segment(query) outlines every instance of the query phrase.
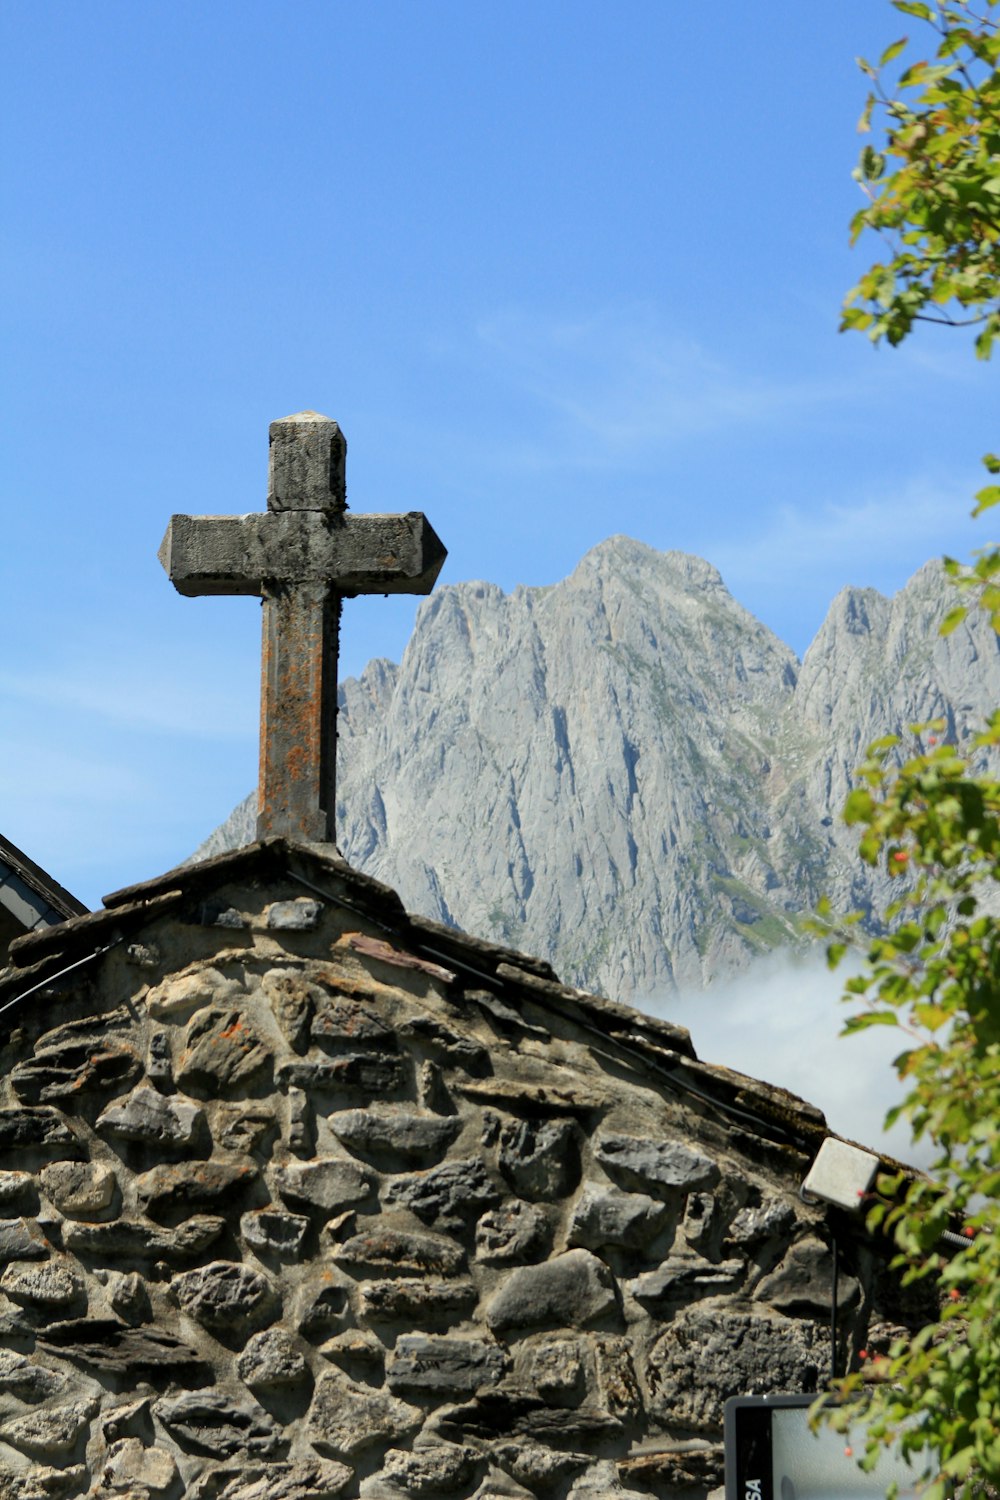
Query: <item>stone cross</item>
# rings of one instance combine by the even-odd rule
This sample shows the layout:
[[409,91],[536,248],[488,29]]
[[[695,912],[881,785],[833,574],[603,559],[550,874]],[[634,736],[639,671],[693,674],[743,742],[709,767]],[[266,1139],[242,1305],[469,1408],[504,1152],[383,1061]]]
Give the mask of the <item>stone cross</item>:
[[345,472],[347,443],[337,423],[310,410],[271,423],[267,512],[236,516],[172,516],[158,555],[176,589],[183,595],[254,595],[263,599],[262,688],[258,838],[277,835],[305,841],[335,842],[335,779],[339,624],[342,598],[364,593],[430,593],[447,553],[422,513],[347,515]]

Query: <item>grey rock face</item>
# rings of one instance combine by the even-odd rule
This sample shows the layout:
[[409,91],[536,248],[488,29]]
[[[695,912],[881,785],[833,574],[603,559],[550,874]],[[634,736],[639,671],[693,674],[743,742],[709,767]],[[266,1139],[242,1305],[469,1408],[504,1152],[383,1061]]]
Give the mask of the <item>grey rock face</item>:
[[729,1310],[696,1308],[680,1313],[653,1347],[649,1362],[652,1379],[652,1408],[658,1416],[669,1412],[671,1420],[696,1431],[721,1432],[724,1401],[733,1395],[750,1393],[763,1386],[792,1393],[814,1391],[828,1357],[828,1330],[812,1322]]
[[[858,864],[852,834],[837,821],[853,773],[871,739],[941,715],[949,737],[966,741],[1000,698],[1000,652],[986,620],[973,617],[945,640],[935,632],[952,599],[937,564],[928,564],[890,601],[870,589],[848,588],[838,595],[803,662],[731,597],[716,569],[699,559],[615,536],[588,553],[570,577],[548,588],[517,588],[509,596],[486,582],[443,586],[423,605],[401,666],[378,660],[340,687],[337,827],[345,858],[399,890],[407,908],[550,959],[564,980],[623,997],[697,985],[744,966],[754,955],[796,940],[795,918],[825,893],[843,910],[878,908],[889,893],[885,877]],[[249,800],[199,850],[200,856],[252,841],[254,811]]]
[[254,1463],[242,1463],[236,1469],[227,1468],[210,1475],[191,1492],[191,1500],[331,1500],[341,1493],[353,1474],[352,1469],[344,1464],[322,1459],[306,1459],[288,1464],[280,1463],[268,1464],[265,1469]]
[[[782,1312],[794,1315],[829,1317],[833,1294],[833,1263],[829,1247],[818,1240],[810,1237],[793,1244],[778,1267],[761,1281],[755,1292],[756,1297]],[[857,1303],[861,1289],[855,1279],[841,1271],[837,1278],[837,1310],[850,1308]]]
[[117,1185],[114,1172],[103,1164],[66,1161],[53,1163],[45,1168],[40,1175],[43,1191],[56,1209],[68,1217],[87,1219],[100,1217],[112,1203]]
[[419,1409],[385,1392],[357,1385],[338,1373],[331,1372],[322,1376],[318,1382],[309,1417],[311,1440],[318,1450],[334,1457],[349,1456],[380,1442],[396,1442],[418,1430],[424,1417]]
[[425,1167],[437,1163],[461,1130],[461,1122],[458,1118],[396,1113],[377,1113],[372,1110],[350,1110],[330,1116],[330,1126],[339,1139],[353,1151],[376,1159],[397,1156],[406,1164]]
[[297,1259],[309,1227],[309,1218],[270,1209],[264,1209],[245,1214],[241,1218],[241,1230],[244,1240],[256,1253],[292,1260]]
[[23,1306],[38,1306],[46,1308],[65,1308],[80,1299],[83,1293],[83,1279],[72,1264],[51,1261],[43,1265],[21,1266],[10,1264],[0,1277],[0,1292]]
[[451,1161],[429,1171],[401,1177],[392,1182],[386,1192],[386,1203],[407,1206],[425,1223],[438,1225],[442,1228],[457,1227],[499,1203],[500,1195],[488,1177],[484,1164],[479,1160]]
[[476,1258],[488,1264],[515,1265],[538,1260],[548,1253],[552,1237],[548,1218],[541,1207],[518,1200],[513,1200],[500,1207],[483,1214],[476,1226]]
[[49,1253],[49,1247],[37,1223],[33,1219],[19,1218],[0,1220],[0,1262],[45,1259]]
[[321,1211],[327,1218],[336,1212],[362,1201],[369,1196],[373,1186],[372,1174],[353,1162],[330,1158],[315,1161],[290,1163],[276,1171],[277,1188],[283,1200],[292,1206]]
[[174,1263],[190,1259],[198,1255],[220,1236],[225,1226],[222,1218],[210,1215],[196,1215],[175,1229],[162,1229],[145,1222],[122,1219],[106,1224],[66,1223],[62,1232],[66,1248],[92,1257],[100,1263],[112,1264],[120,1259],[141,1258],[155,1258]]
[[0,1349],[0,1393],[13,1395],[19,1400],[32,1404],[45,1400],[57,1394],[66,1387],[67,1379],[65,1375],[30,1361],[23,1356],[7,1349]]
[[255,1403],[210,1390],[187,1393],[158,1401],[155,1408],[159,1419],[181,1445],[189,1451],[214,1457],[244,1454],[251,1458],[277,1454],[282,1448],[282,1431],[266,1411]]
[[452,1239],[442,1236],[382,1228],[354,1236],[332,1250],[336,1262],[356,1274],[360,1272],[391,1272],[398,1275],[454,1274],[465,1268],[466,1258],[462,1248]]
[[482,1386],[497,1384],[508,1362],[501,1348],[476,1339],[442,1336],[404,1335],[397,1340],[394,1351],[387,1363],[386,1376],[389,1387],[395,1392],[444,1394],[455,1397],[471,1395]]
[[501,1171],[516,1193],[528,1200],[551,1201],[572,1191],[579,1179],[580,1163],[576,1126],[570,1121],[517,1121],[503,1126],[500,1133],[498,1155]]
[[97,1408],[97,1401],[87,1399],[56,1406],[39,1408],[24,1416],[16,1417],[0,1425],[0,1437],[22,1451],[41,1458],[69,1455],[88,1428]]
[[702,1154],[676,1141],[656,1142],[638,1138],[608,1134],[599,1139],[595,1146],[595,1157],[615,1181],[628,1188],[661,1196],[675,1196],[690,1191],[713,1186],[719,1180],[719,1170],[716,1164]]
[[140,1086],[122,1103],[111,1106],[102,1113],[97,1122],[97,1129],[114,1138],[181,1149],[189,1146],[205,1131],[205,1116],[201,1108],[189,1100],[177,1097],[165,1097],[149,1086]]
[[271,1055],[241,1011],[208,1008],[194,1016],[188,1026],[177,1072],[178,1083],[189,1092],[202,1097],[244,1093],[271,1063]]
[[267,1390],[296,1385],[306,1378],[307,1368],[303,1357],[283,1328],[264,1330],[251,1338],[237,1360],[236,1367],[240,1377],[251,1390]]
[[536,1266],[522,1267],[512,1272],[486,1305],[486,1321],[493,1332],[543,1325],[560,1326],[585,1326],[614,1310],[616,1303],[611,1274],[606,1265],[586,1250],[574,1249]]
[[280,1311],[280,1304],[272,1285],[263,1275],[237,1263],[217,1261],[175,1277],[170,1288],[183,1309],[224,1342],[244,1343],[249,1333],[276,1318]]
[[665,1204],[644,1194],[588,1186],[583,1192],[573,1212],[567,1236],[570,1244],[594,1250],[609,1246],[636,1248],[646,1244],[654,1237],[668,1220],[669,1210]]
[[7,1107],[0,1110],[0,1151],[6,1152],[19,1149],[34,1149],[54,1157],[70,1157],[80,1154],[77,1139],[69,1126],[56,1110],[44,1107],[19,1109]]
[[136,1179],[138,1201],[148,1216],[159,1221],[174,1216],[190,1217],[192,1213],[206,1209],[219,1208],[241,1195],[259,1177],[257,1166],[226,1163],[194,1162],[158,1165]]

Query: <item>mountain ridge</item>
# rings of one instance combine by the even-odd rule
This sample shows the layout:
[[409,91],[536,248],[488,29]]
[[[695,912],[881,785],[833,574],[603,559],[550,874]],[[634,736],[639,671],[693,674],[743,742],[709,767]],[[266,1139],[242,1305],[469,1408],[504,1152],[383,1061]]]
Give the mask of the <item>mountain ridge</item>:
[[[838,592],[803,660],[731,596],[717,568],[702,559],[616,536],[591,549],[561,583],[503,590],[485,581],[443,585],[423,603],[400,664],[377,659],[341,684],[337,823],[341,850],[352,863],[394,886],[410,909],[549,958],[565,979],[625,997],[696,986],[743,967],[754,955],[797,941],[803,917],[824,893],[840,908],[876,912],[886,900],[887,880],[858,862],[854,836],[837,817],[868,742],[916,721],[942,717],[956,738],[966,740],[1000,698],[997,640],[975,613],[947,639],[935,633],[950,599],[940,564],[925,564],[894,597],[850,586]],[[252,796],[201,846],[196,858],[253,839]]]

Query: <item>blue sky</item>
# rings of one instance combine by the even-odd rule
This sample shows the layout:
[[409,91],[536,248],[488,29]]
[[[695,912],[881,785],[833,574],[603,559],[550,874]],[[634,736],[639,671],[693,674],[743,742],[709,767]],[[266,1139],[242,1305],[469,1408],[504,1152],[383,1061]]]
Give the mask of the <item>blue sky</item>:
[[[929,556],[986,542],[965,521],[981,454],[997,444],[989,369],[975,364],[966,336],[938,333],[893,353],[835,333],[840,296],[866,263],[847,243],[863,83],[852,58],[877,53],[905,24],[885,2],[680,5],[675,0],[325,3],[7,0],[3,9],[2,192],[4,539],[0,562],[8,645],[0,669],[0,828],[85,900],[166,869],[187,854],[255,783],[260,611],[251,599],[183,600],[167,583],[155,555],[171,512],[243,512],[264,506],[268,421],[308,406],[338,418],[349,438],[348,487],[354,510],[424,509],[451,553],[441,579],[546,584],[567,575],[587,549],[615,531],[714,561],[735,595],[801,653],[837,590],[848,582],[893,591]],[[403,651],[416,602],[375,599],[345,610],[343,671]]]

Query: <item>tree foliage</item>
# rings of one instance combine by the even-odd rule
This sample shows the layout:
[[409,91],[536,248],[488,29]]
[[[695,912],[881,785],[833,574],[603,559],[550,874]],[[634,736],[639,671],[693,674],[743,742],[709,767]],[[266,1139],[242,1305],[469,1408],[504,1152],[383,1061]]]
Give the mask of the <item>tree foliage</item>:
[[[1000,917],[1000,780],[989,771],[1000,745],[1000,708],[972,746],[939,744],[940,725],[914,726],[914,752],[899,766],[902,745],[895,736],[873,745],[845,808],[846,821],[860,829],[860,858],[887,871],[901,893],[889,910],[889,934],[868,942],[866,969],[846,985],[848,1000],[865,1002],[845,1029],[896,1026],[904,1042],[895,1066],[908,1091],[886,1123],[902,1115],[937,1154],[927,1177],[882,1176],[867,1210],[870,1229],[891,1235],[904,1282],[931,1281],[940,1292],[941,1319],[848,1376],[841,1388],[865,1417],[869,1467],[883,1444],[899,1440],[912,1455],[924,1449],[925,1500],[995,1493],[1000,1484]],[[893,0],[895,9],[920,22],[918,59],[909,63],[905,36],[885,50],[877,66],[858,60],[872,86],[859,126],[884,138],[864,146],[856,173],[867,200],[852,222],[852,238],[874,230],[886,251],[847,296],[842,326],[898,345],[920,320],[976,327],[976,354],[987,359],[1000,332],[1000,36],[994,15],[1000,0],[956,0],[936,6]],[[966,594],[944,620],[947,633],[978,603],[1000,631],[1000,551],[990,547],[967,569],[948,559],[945,567]],[[858,929],[845,926],[828,947],[831,964],[837,964]],[[1000,500],[1000,486],[990,485],[977,495],[976,514]],[[1000,459],[984,459],[990,474],[1000,474]]]

